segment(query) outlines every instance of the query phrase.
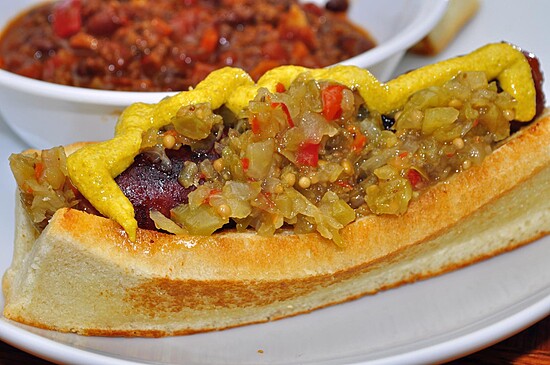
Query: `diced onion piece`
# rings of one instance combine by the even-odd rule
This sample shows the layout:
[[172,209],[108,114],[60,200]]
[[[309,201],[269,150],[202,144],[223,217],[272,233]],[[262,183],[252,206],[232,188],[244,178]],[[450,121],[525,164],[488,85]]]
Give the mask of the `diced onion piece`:
[[252,143],[247,146],[245,155],[249,162],[248,168],[245,173],[250,177],[256,179],[264,179],[268,174],[271,167],[275,150],[275,144],[274,140],[270,138],[259,142]]
[[192,209],[189,205],[180,205],[172,209],[171,213],[171,217],[175,222],[180,224],[192,235],[202,235],[209,236],[217,230],[223,227],[229,221],[227,218],[223,218],[217,214],[215,209],[209,205],[204,204]]
[[346,202],[339,198],[337,194],[331,191],[326,192],[321,201],[320,209],[331,216],[339,222],[343,226],[347,225],[356,219],[355,212]]
[[397,178],[392,180],[382,181],[377,185],[370,186],[367,190],[367,199],[366,199],[369,209],[376,214],[403,214],[407,209],[408,203],[412,196],[412,188],[410,183],[407,179],[401,178]]
[[187,231],[170,219],[168,218],[158,211],[152,210],[150,213],[150,217],[153,221],[157,229],[165,231],[174,234],[179,235],[183,235],[187,233]]
[[438,128],[449,126],[457,120],[460,112],[456,109],[451,107],[436,107],[434,108],[430,108],[425,111],[422,126],[422,132],[425,134],[431,134],[435,132]]
[[225,198],[227,203],[231,209],[231,217],[236,218],[245,218],[252,212],[252,208],[250,202],[255,199],[261,190],[261,186],[258,184],[252,184],[234,181],[229,181],[223,186],[222,193]]
[[193,191],[188,194],[188,205],[193,209],[203,204],[207,201],[209,197],[212,193],[212,188],[209,184],[205,184],[199,186]]
[[66,156],[63,147],[58,147],[47,150],[44,150],[41,155],[42,162],[44,166],[44,176],[45,180],[49,183],[54,190],[61,189],[65,183],[67,177],[66,162]]

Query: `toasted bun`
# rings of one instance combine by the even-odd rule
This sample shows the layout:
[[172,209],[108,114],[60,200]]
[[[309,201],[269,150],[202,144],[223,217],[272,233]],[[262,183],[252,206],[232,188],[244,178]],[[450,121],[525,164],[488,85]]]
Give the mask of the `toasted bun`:
[[208,237],[181,237],[139,229],[136,243],[130,242],[120,227],[110,220],[71,209],[59,209],[41,235],[35,232],[22,207],[18,203],[15,249],[12,265],[4,276],[5,316],[13,320],[43,328],[89,335],[125,336],[167,336],[214,330],[288,317],[449,271],[521,246],[545,235],[550,231],[550,199],[540,199],[550,196],[550,117],[546,116],[525,128],[504,143],[480,165],[452,177],[448,182],[435,185],[410,204],[408,212],[401,216],[370,216],[347,226],[343,232],[345,247],[341,248],[316,234],[298,235],[281,233],[271,237],[262,237],[252,233],[225,232]]
[[413,46],[410,50],[415,53],[419,54],[432,56],[438,54],[450,44],[460,32],[465,25],[472,19],[479,9],[480,4],[479,0],[449,0],[447,8],[443,17],[439,22],[426,36]]

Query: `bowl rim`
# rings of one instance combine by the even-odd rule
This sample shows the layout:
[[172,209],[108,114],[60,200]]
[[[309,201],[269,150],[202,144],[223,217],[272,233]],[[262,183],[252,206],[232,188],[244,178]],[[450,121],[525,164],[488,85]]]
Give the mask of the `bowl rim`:
[[[164,92],[150,92],[128,91],[102,90],[63,85],[30,78],[0,69],[0,85],[7,87],[12,90],[26,93],[30,95],[56,100],[86,104],[98,104],[112,106],[123,106],[135,102],[157,102],[165,97],[176,94],[182,91]],[[408,24],[398,33],[382,44],[364,53],[338,63],[338,65],[367,65],[362,67],[368,69],[385,58],[407,49],[424,37],[438,22],[443,17],[448,5],[448,0],[422,0],[420,10],[412,22]]]
[[[339,63],[342,65],[355,65],[361,63],[372,65],[383,60],[383,58],[393,54],[400,49],[405,51],[429,33],[443,17],[448,6],[448,0],[427,0],[422,2],[423,6],[419,9],[422,10],[415,16],[414,21],[408,24],[397,34],[392,37],[381,45],[377,46],[366,52],[353,57]],[[407,3],[410,5],[413,1]],[[418,2],[414,1],[415,5]]]

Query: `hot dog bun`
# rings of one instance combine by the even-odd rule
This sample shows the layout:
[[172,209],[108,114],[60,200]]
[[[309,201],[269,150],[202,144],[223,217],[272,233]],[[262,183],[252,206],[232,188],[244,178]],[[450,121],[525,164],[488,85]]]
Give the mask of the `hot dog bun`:
[[[403,216],[373,216],[361,219],[346,227],[342,233],[346,245],[341,248],[316,234],[301,235],[277,234],[273,237],[264,237],[254,234],[227,232],[207,237],[182,237],[138,229],[136,242],[129,241],[120,226],[110,220],[71,209],[58,210],[45,230],[38,236],[19,202],[17,206],[16,242],[12,265],[3,277],[3,289],[6,303],[4,313],[7,318],[38,327],[87,335],[126,336],[167,336],[215,330],[288,317],[450,271],[516,248],[550,233],[550,200],[540,198],[550,196],[550,115],[546,114],[508,139],[480,164],[430,188],[411,204]],[[81,146],[74,145],[67,148],[69,152]]]
[[449,0],[446,12],[443,17],[435,27],[422,39],[417,43],[411,47],[411,51],[418,54],[431,56],[436,55],[448,46],[456,37],[464,27],[476,14],[480,6],[480,0]]

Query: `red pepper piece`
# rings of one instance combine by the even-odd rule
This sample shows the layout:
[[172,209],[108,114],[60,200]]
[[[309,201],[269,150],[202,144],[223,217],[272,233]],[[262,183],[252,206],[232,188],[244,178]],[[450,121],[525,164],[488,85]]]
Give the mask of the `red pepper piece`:
[[65,0],[56,4],[54,8],[52,25],[55,34],[62,38],[68,38],[80,31],[82,25],[81,14],[81,5],[80,0]]
[[362,150],[366,146],[367,142],[367,137],[361,133],[359,131],[355,136],[352,145],[352,151],[354,152],[358,152]]
[[413,169],[409,169],[407,173],[407,177],[410,182],[413,189],[418,189],[422,182],[422,176],[417,170]]
[[286,91],[286,89],[284,85],[285,84],[283,84],[279,82],[279,83],[276,84],[276,92],[281,93],[285,91]]
[[353,190],[353,186],[350,182],[342,180],[337,180],[335,183],[339,186],[343,188],[351,190],[352,188]]
[[341,85],[330,85],[322,90],[321,94],[323,106],[322,114],[328,121],[332,121],[340,117],[342,113],[342,109],[341,104],[343,97],[343,91],[345,87]]
[[274,102],[271,104],[272,108],[274,108],[281,107],[284,112],[286,115],[287,121],[290,127],[294,127],[294,123],[291,116],[288,108],[286,104],[279,102]]
[[40,162],[35,164],[34,171],[35,178],[37,181],[42,177],[44,169],[44,167],[43,163]]
[[318,157],[320,145],[319,143],[314,143],[306,141],[300,144],[296,153],[296,161],[299,165],[303,166],[307,166],[318,167]]
[[255,116],[254,115],[250,121],[250,125],[251,129],[254,134],[259,134],[261,131],[260,124],[258,118]]
[[241,161],[243,168],[244,171],[248,170],[249,166],[250,166],[250,162],[248,158],[245,157],[241,159]]
[[211,189],[207,197],[206,196],[202,204],[210,204],[210,200],[213,196],[222,194],[220,193],[223,191],[219,189]]

